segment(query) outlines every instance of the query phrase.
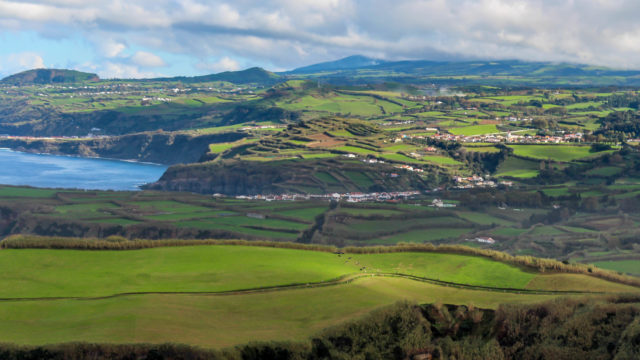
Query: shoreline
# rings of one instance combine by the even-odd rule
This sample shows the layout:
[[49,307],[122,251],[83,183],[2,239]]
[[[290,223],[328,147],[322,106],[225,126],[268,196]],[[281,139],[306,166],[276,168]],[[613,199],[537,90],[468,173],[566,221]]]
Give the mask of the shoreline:
[[103,160],[125,162],[145,165],[162,166],[167,168],[171,165],[156,163],[152,162],[140,161],[133,159],[123,159],[102,157],[92,156],[86,156],[66,154],[43,153],[41,152],[32,152],[16,150],[11,148],[4,147],[0,147],[0,151],[6,151],[11,152],[31,155],[52,156],[56,156],[73,158],[82,159]]
[[[88,191],[142,191],[144,186],[159,180],[169,167],[168,165],[130,160],[96,157],[87,157],[75,155],[64,155],[18,151],[10,148],[2,147],[0,151],[0,157],[5,157],[1,160],[7,163],[6,170],[0,173],[0,186],[28,187],[40,189],[54,189]],[[13,161],[14,167],[7,165]]]

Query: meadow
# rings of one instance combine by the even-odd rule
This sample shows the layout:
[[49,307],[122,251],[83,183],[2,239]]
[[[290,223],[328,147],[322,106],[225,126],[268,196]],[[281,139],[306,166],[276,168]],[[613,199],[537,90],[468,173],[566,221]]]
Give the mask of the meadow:
[[591,152],[589,146],[557,145],[544,144],[546,145],[509,145],[509,147],[513,149],[515,155],[532,159],[551,160],[562,162],[568,162],[603,155],[612,151],[606,151],[595,153]]
[[[0,298],[0,337],[5,341],[20,344],[41,344],[77,341],[135,343],[175,342],[217,348],[236,345],[251,341],[302,340],[323,329],[363,315],[377,308],[402,300],[424,303],[471,304],[484,308],[495,308],[500,304],[531,303],[571,294],[564,291],[620,293],[639,289],[579,274],[541,274],[485,258],[467,255],[421,252],[367,254],[337,253],[253,246],[225,245],[201,245],[188,247],[163,247],[139,250],[103,251],[28,249],[0,249],[1,280],[4,284]],[[427,279],[453,282],[459,284],[451,288]],[[521,289],[508,291],[492,289],[495,287]],[[382,272],[405,276],[382,276]]]

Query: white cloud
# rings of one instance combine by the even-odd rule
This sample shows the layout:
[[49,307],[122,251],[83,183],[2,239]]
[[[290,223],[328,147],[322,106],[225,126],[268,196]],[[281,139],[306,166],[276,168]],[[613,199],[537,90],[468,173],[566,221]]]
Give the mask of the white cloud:
[[143,51],[138,51],[131,57],[131,61],[135,64],[144,67],[163,67],[167,65],[165,61],[160,57],[152,53]]
[[22,52],[24,53],[11,54],[8,56],[7,61],[9,64],[13,64],[17,68],[25,70],[28,69],[36,69],[45,68],[44,60],[39,54],[32,52]]
[[107,62],[101,67],[103,68],[97,72],[101,78],[108,79],[117,78],[121,79],[130,78],[149,78],[160,77],[164,75],[147,71],[143,71],[138,67],[134,65],[112,62]]
[[23,52],[19,53],[8,54],[7,56],[0,56],[0,78],[16,73],[27,70],[44,68],[46,67],[43,59],[40,54],[33,52]]
[[201,70],[216,72],[231,71],[235,71],[240,69],[240,65],[239,62],[231,58],[225,56],[217,61],[212,63],[202,62],[196,64],[196,67]]
[[238,65],[231,58],[245,58],[247,63],[264,64],[287,68],[358,53],[391,59],[448,57],[515,58],[529,60],[574,61],[613,66],[640,68],[640,25],[636,18],[640,11],[640,3],[636,0],[411,0],[277,0],[270,1],[252,0],[159,0],[115,1],[48,0],[12,1],[0,0],[0,30],[7,29],[39,32],[43,36],[64,36],[68,34],[80,34],[94,43],[103,63],[123,58],[127,47],[146,48],[150,53],[136,54],[130,59],[136,66],[149,67],[164,66],[164,61],[151,53],[159,51],[190,56],[194,59],[219,58],[218,69],[230,69]]
[[116,57],[122,53],[127,47],[124,43],[118,41],[112,40],[108,40],[104,41],[100,41],[99,45],[100,51],[105,57],[112,58]]

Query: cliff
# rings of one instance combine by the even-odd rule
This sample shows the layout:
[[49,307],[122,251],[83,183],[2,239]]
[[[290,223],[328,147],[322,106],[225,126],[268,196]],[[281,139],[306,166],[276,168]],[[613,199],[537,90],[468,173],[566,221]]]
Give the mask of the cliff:
[[86,140],[34,140],[12,139],[0,139],[0,147],[10,148],[19,151],[35,153],[45,153],[63,155],[74,155],[88,157],[98,157],[149,162],[171,165],[182,163],[190,163],[199,161],[208,150],[209,144],[219,142],[234,141],[242,138],[246,135],[239,133],[229,133],[194,136],[186,134],[164,133],[140,133],[115,137],[90,139]]
[[[420,190],[428,189],[441,181],[446,175],[435,167],[426,179],[414,173],[399,170],[388,164],[373,167],[358,161],[337,158],[320,160],[244,161],[230,160],[171,166],[157,182],[143,186],[147,190],[184,191],[207,194],[219,193],[229,195],[279,194],[288,193],[309,193],[324,194],[329,193],[397,191]],[[391,175],[398,172],[402,172],[397,176]]]

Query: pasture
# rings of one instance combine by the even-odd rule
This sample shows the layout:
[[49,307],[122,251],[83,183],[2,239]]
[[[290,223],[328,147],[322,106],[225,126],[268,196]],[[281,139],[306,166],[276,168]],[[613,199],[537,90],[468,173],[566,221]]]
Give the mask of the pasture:
[[511,157],[506,159],[503,163],[501,163],[496,172],[494,176],[501,177],[525,178],[529,178],[536,177],[539,173],[539,166],[537,162],[532,161],[514,157]]
[[499,131],[495,125],[491,124],[485,125],[474,125],[462,127],[449,128],[448,131],[455,135],[459,135],[470,136],[488,134],[498,133]]
[[640,260],[636,259],[626,259],[624,260],[620,260],[598,261],[594,262],[594,265],[606,269],[617,271],[634,275],[640,275]]
[[613,151],[610,150],[596,153],[592,153],[589,146],[557,145],[546,144],[544,145],[507,145],[513,149],[515,155],[528,158],[546,160],[551,160],[561,162],[569,162],[582,159],[600,156]]
[[[0,291],[0,319],[0,337],[5,341],[20,344],[39,344],[77,341],[98,342],[175,342],[208,347],[224,347],[253,341],[302,340],[327,327],[361,316],[374,309],[402,300],[424,303],[472,304],[484,308],[493,308],[503,303],[530,303],[567,295],[562,293],[539,294],[525,289],[562,291],[566,290],[618,292],[633,291],[638,289],[578,274],[540,274],[481,257],[440,253],[419,253],[345,254],[281,248],[229,245],[204,245],[188,247],[171,247],[121,251],[45,250],[32,249],[0,250],[1,279],[5,285]],[[461,288],[443,286],[436,283],[417,281],[411,278],[378,276],[378,272],[403,274],[459,283]],[[351,276],[353,281],[332,283],[333,279]],[[491,287],[523,289],[519,291],[493,291]],[[484,290],[467,285],[487,286]],[[316,281],[326,286],[312,286]]]

